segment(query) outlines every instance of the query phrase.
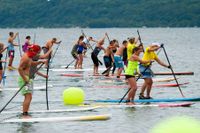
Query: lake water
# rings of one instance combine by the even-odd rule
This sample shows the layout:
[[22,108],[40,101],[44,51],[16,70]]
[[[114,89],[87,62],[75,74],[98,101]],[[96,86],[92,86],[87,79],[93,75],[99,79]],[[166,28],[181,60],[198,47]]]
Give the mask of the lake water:
[[[195,104],[190,107],[168,108],[149,107],[139,108],[103,108],[92,111],[85,112],[57,113],[41,113],[33,114],[32,117],[75,116],[97,114],[112,114],[111,119],[106,121],[71,122],[34,123],[23,124],[0,124],[0,131],[8,133],[10,132],[29,133],[42,132],[42,133],[65,132],[72,132],[76,133],[85,132],[93,132],[97,133],[108,132],[122,133],[120,132],[133,133],[147,133],[153,127],[161,121],[169,117],[176,116],[189,116],[200,120],[199,109],[200,111],[200,103],[195,101]],[[189,82],[191,83],[181,87],[185,97],[200,97],[200,90],[199,86],[200,82],[199,68],[200,64],[199,53],[200,49],[199,45],[200,39],[200,28],[139,28],[139,29],[144,47],[153,42],[163,42],[174,71],[178,72],[185,71],[192,71],[196,74],[192,76],[177,76],[180,83]],[[60,74],[65,72],[54,72],[50,71],[49,84],[54,85],[52,88],[49,88],[49,105],[50,109],[66,108],[74,108],[76,107],[64,106],[62,102],[62,91],[69,87],[78,86],[84,90],[86,96],[85,100],[98,99],[118,99],[122,97],[128,89],[126,88],[101,88],[100,85],[116,85],[117,81],[102,78],[91,78],[86,75],[93,72],[84,72],[84,78],[61,77]],[[47,29],[40,28],[36,29],[0,29],[0,41],[6,44],[9,31],[19,32],[20,38],[20,44],[24,43],[25,36],[30,35],[33,37],[35,33],[35,42],[42,46],[46,43],[45,42],[53,37],[57,37],[62,43],[54,59],[52,64],[54,68],[60,68],[69,64],[73,60],[70,53],[72,46],[81,34],[81,29],[77,28],[63,29]],[[87,36],[91,36],[95,39],[101,39],[106,31],[111,39],[117,39],[120,43],[128,37],[137,36],[137,28],[106,28],[104,29],[83,29]],[[152,93],[152,97],[157,98],[182,98],[177,87],[170,88],[166,87],[164,88],[153,88]],[[31,110],[46,110],[45,97],[45,91],[34,91],[33,100],[31,106]],[[18,71],[6,71],[6,75],[7,75],[5,88],[13,87],[17,87],[17,83]],[[20,110],[23,97],[19,93],[6,109],[9,110]],[[0,107],[2,108],[15,93],[15,91],[4,91],[0,93]],[[87,54],[87,58],[84,58],[84,68],[92,68],[92,62],[90,58],[90,50]],[[154,63],[153,68],[153,72],[169,71],[169,70]],[[37,76],[35,83],[34,81],[35,86],[40,86],[45,85],[45,80]],[[16,118],[17,114],[4,115],[0,113],[0,120],[11,118]],[[16,57],[14,61],[14,66],[18,66],[19,60],[19,51],[16,47]],[[162,50],[159,55],[159,58],[165,62],[168,62]],[[103,61],[102,57],[103,53],[101,53],[99,59]],[[106,40],[104,45],[108,46],[108,41]],[[138,88],[137,95],[139,92],[140,88]],[[67,72],[71,74],[76,72]],[[16,42],[19,42],[16,37]],[[108,80],[112,83],[107,83]],[[138,99],[138,94],[135,98]],[[55,52],[56,47],[55,45],[54,50]]]

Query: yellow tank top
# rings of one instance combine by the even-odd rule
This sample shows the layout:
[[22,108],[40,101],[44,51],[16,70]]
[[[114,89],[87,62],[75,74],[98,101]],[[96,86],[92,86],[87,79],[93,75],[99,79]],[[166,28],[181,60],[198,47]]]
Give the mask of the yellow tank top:
[[139,61],[130,61],[129,59],[128,64],[128,66],[125,71],[125,75],[129,75],[133,76],[137,74],[138,70],[139,63],[137,62]]
[[[158,57],[155,52],[149,52],[149,48],[151,47],[147,47],[145,50],[145,52],[143,56],[142,60],[146,61],[153,60],[157,58],[158,58]],[[148,64],[143,64],[146,66],[150,64],[151,63],[146,63]]]
[[136,45],[135,43],[131,44],[130,41],[127,46],[127,57],[129,60],[132,55],[133,53],[133,49],[137,46]]

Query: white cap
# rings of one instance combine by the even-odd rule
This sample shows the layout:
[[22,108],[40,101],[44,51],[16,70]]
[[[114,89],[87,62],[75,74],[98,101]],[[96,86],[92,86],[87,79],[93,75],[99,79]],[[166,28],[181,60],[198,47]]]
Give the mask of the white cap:
[[84,38],[83,42],[86,44],[89,44],[89,40],[85,38]]

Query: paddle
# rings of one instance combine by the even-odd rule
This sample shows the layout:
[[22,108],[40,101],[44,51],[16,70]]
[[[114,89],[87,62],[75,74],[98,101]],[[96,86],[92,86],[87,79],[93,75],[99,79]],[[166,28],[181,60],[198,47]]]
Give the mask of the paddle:
[[18,34],[18,39],[19,51],[21,57],[22,57],[22,53],[20,41],[19,32]]
[[[172,67],[170,67],[172,73],[177,84],[179,90],[182,96],[183,97],[184,97],[183,93],[181,89],[177,79],[173,70]],[[161,44],[162,49],[163,48],[166,58],[168,62],[169,66],[171,66],[171,63],[170,62],[168,56],[164,47],[164,44]]]
[[[5,63],[3,69],[2,75],[3,85],[5,85],[5,81],[6,77],[5,75],[7,63],[8,53],[8,48],[6,48],[6,50]],[[2,82],[2,81],[1,80],[1,82]],[[0,82],[0,84],[1,84],[1,83]]]
[[106,32],[106,36],[110,44],[110,39],[107,33]]
[[[12,97],[5,105],[6,106],[2,106],[4,107],[0,110],[0,114],[8,105],[16,96],[22,89],[22,88],[26,86],[26,83],[21,87],[20,88]],[[38,68],[34,74],[37,73],[38,70],[42,67],[44,63],[42,63],[39,68]]]
[[49,66],[50,62],[51,56],[49,56],[48,61],[47,69],[46,76],[47,74],[46,83],[46,98],[47,110],[49,110],[48,97],[48,78],[49,72],[49,68],[50,64]]
[[[84,33],[82,29],[81,31],[82,33],[85,38],[86,38],[89,45],[92,51],[94,50],[89,42],[89,40],[88,40],[86,35]],[[98,59],[99,64],[102,65],[104,64]]]
[[75,59],[71,61],[65,68],[66,69],[77,59]]
[[142,42],[141,39],[140,34],[138,29],[137,31],[140,43],[141,47],[142,45],[143,51],[144,53],[144,47]]
[[111,66],[106,69],[106,70],[102,72],[102,75],[109,72],[113,66],[111,64]]

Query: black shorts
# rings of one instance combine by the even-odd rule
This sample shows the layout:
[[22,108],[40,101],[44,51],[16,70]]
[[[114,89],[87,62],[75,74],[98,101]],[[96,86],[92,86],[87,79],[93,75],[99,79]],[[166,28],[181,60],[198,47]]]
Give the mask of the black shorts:
[[136,77],[132,75],[125,75],[125,79],[134,78]]
[[82,54],[84,52],[82,51],[77,51],[77,54]]
[[99,65],[98,57],[93,53],[91,55],[92,60],[94,64],[94,65],[98,67]]
[[0,70],[3,70],[2,62],[0,62]]

